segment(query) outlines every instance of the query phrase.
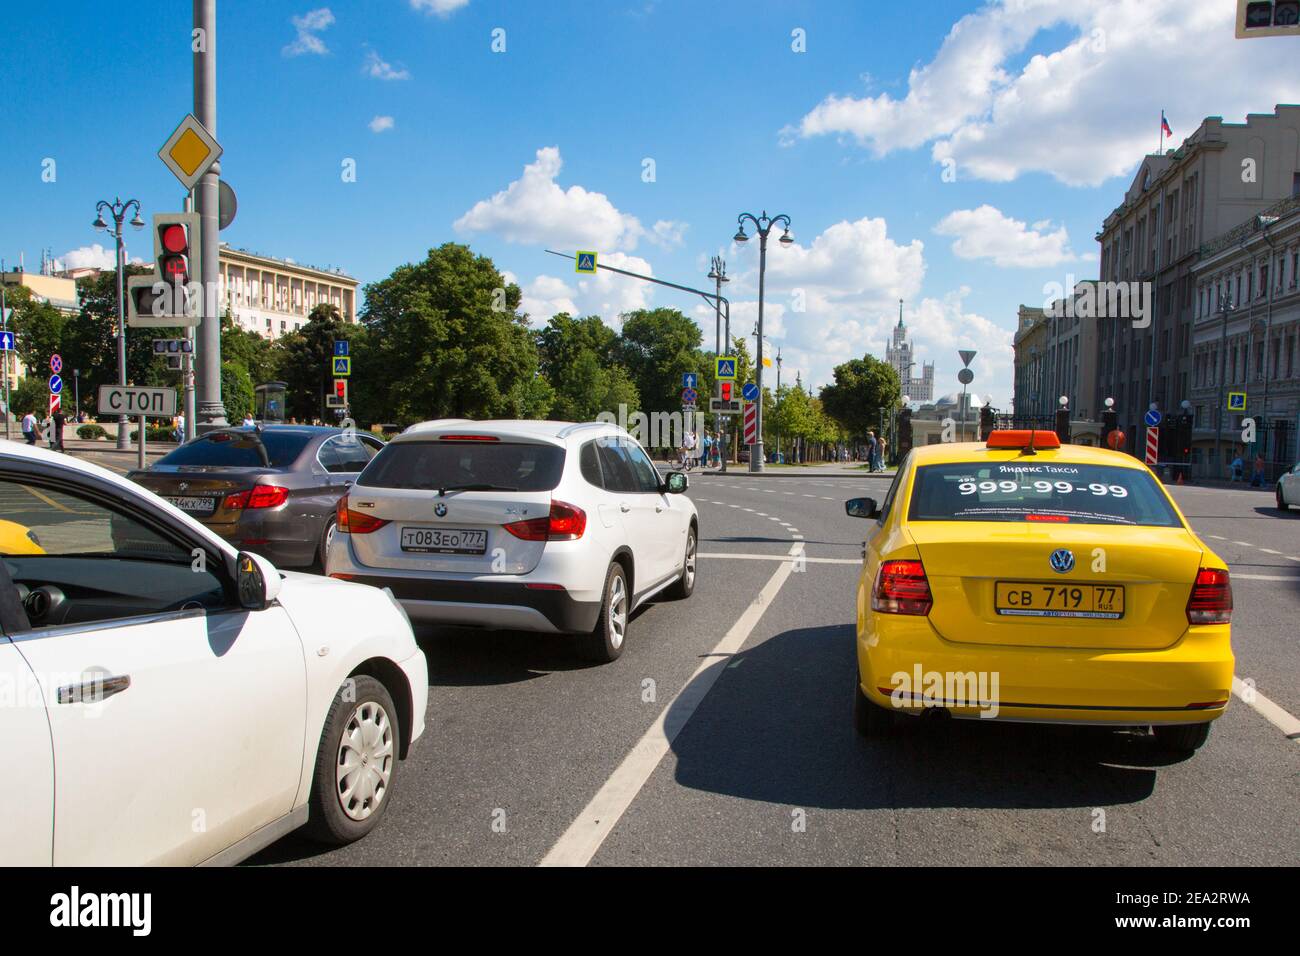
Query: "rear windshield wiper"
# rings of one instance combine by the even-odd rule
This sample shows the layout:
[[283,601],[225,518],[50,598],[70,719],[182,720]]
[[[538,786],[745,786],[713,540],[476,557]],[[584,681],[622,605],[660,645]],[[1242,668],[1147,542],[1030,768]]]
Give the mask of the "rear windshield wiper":
[[439,497],[445,496],[448,491],[504,491],[513,492],[518,491],[518,487],[508,486],[504,486],[482,483],[471,484],[453,485],[439,487]]

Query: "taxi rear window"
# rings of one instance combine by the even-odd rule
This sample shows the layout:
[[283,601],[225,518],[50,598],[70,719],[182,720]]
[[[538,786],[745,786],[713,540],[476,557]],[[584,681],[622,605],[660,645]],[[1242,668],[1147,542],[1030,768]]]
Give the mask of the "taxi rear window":
[[1181,522],[1152,476],[1144,470],[1095,464],[1031,463],[1022,461],[936,464],[917,467],[909,507],[909,521],[964,521],[1102,524],[1179,527]]

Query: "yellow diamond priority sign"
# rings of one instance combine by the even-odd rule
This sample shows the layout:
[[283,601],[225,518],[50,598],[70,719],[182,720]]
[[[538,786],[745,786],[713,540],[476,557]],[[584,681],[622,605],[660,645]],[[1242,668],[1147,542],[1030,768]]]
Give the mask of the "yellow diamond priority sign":
[[199,121],[192,114],[188,113],[164,144],[158,155],[186,189],[191,190],[223,152],[222,148]]

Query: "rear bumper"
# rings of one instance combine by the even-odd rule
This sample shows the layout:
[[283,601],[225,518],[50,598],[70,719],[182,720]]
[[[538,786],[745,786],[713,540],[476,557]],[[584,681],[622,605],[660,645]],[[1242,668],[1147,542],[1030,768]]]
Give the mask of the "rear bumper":
[[419,578],[370,573],[347,574],[347,580],[380,588],[389,588],[414,622],[481,627],[496,629],[567,633],[585,633],[593,630],[600,612],[601,603],[577,600],[566,590],[536,589],[515,581],[474,581]]
[[876,704],[917,714],[941,706],[957,717],[982,717],[1017,721],[1114,725],[1179,724],[1206,722],[1221,716],[1230,697],[1234,663],[1228,625],[1189,627],[1175,644],[1163,649],[1127,651],[1110,649],[1038,648],[1001,645],[954,644],[940,637],[926,618],[896,618],[881,622],[878,632],[859,631],[857,647],[860,683],[865,694]]

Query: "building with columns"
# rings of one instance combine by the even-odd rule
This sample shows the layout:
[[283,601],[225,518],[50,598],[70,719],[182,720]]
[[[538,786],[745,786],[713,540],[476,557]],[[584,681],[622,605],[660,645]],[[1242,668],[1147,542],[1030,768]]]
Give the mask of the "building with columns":
[[895,369],[900,381],[902,395],[909,399],[912,403],[927,403],[933,401],[934,393],[934,363],[930,362],[921,364],[922,374],[918,377],[911,374],[917,364],[914,360],[914,352],[912,344],[907,340],[907,329],[903,321],[903,300],[899,299],[899,321],[893,331],[892,338],[886,349],[886,362]]
[[338,270],[320,269],[235,248],[222,244],[219,260],[221,302],[239,327],[274,340],[305,325],[311,310],[321,303],[334,304],[345,322],[356,322],[358,280]]

